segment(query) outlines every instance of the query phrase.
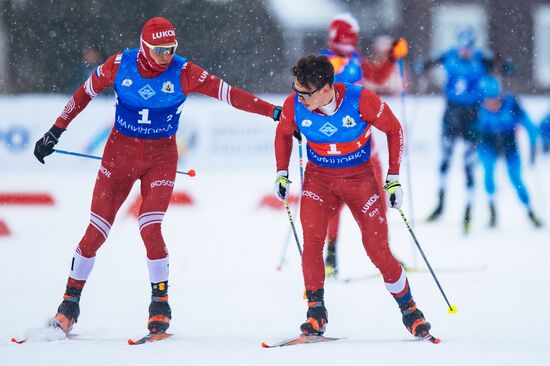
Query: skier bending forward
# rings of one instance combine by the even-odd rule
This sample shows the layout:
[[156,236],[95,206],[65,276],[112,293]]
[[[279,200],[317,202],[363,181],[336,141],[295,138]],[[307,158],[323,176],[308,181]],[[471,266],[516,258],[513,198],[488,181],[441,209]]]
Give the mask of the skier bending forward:
[[363,246],[374,265],[380,270],[386,287],[399,305],[405,326],[416,337],[426,337],[431,327],[413,299],[405,271],[390,251],[388,240],[388,230],[383,202],[383,198],[370,157],[371,127],[375,127],[386,133],[389,151],[389,169],[384,188],[387,192],[389,208],[400,208],[403,194],[398,177],[403,143],[403,133],[399,122],[385,102],[369,89],[345,83],[333,83],[334,68],[326,56],[308,56],[299,60],[292,70],[294,91],[285,101],[280,122],[276,130],[275,147],[277,165],[276,194],[280,200],[286,200],[289,193],[288,167],[291,153],[293,132],[298,129],[306,136],[308,157],[300,205],[300,216],[303,229],[304,243],[302,266],[308,304],[307,319],[300,328],[303,335],[323,335],[328,321],[324,298],[324,274],[323,249],[328,224],[342,202],[348,206],[361,230]]

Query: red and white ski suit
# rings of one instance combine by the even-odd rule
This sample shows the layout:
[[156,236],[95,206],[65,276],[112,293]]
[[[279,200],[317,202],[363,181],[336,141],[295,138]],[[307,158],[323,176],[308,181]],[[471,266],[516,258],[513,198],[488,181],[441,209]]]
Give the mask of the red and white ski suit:
[[[374,265],[380,270],[387,288],[396,299],[408,292],[408,282],[404,271],[389,249],[387,221],[383,203],[384,197],[372,162],[369,160],[363,164],[347,167],[322,167],[310,161],[306,168],[300,204],[300,217],[302,225],[304,243],[302,265],[305,287],[309,291],[315,291],[324,287],[325,272],[323,257],[323,250],[328,222],[337,212],[337,208],[343,203],[349,207],[361,231],[363,246]],[[359,100],[359,111],[363,120],[387,134],[389,154],[389,174],[398,174],[403,144],[403,133],[400,124],[389,107],[371,90],[364,88],[361,92]],[[293,92],[285,101],[281,119],[276,131],[275,146],[277,170],[287,170],[292,149],[292,136],[297,127],[295,116],[295,96]],[[345,92],[345,84],[335,83],[334,87],[337,108],[341,105]],[[318,109],[314,113],[323,114]]]
[[[167,261],[168,253],[161,232],[161,223],[168,206],[173,189],[178,158],[175,135],[165,138],[149,139],[126,136],[114,128],[107,142],[92,198],[90,223],[76,250],[75,261],[67,286],[74,288],[82,288],[91,270],[96,253],[108,236],[118,210],[127,197],[135,181],[141,180],[142,202],[139,213],[140,233],[145,244],[149,262],[160,261]],[[182,68],[180,81],[184,95],[198,93],[218,99],[238,109],[273,118],[275,106],[243,90],[233,87],[191,62],[186,62]],[[121,58],[121,53],[109,57],[75,92],[54,124],[65,129],[70,123],[98,93],[114,84]],[[139,74],[145,78],[154,78],[162,73],[149,67],[140,54],[137,64]],[[150,267],[151,282],[155,282],[155,277]]]

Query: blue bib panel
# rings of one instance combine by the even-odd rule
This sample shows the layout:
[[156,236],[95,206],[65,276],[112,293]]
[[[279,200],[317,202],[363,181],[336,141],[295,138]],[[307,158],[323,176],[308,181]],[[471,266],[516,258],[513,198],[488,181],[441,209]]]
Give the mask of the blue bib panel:
[[479,92],[478,85],[479,81],[487,72],[486,68],[483,62],[483,56],[480,50],[474,50],[470,58],[466,59],[461,58],[457,49],[452,49],[444,56],[443,64],[447,73],[447,82],[445,88],[445,93],[448,101],[458,104],[467,105],[478,104],[481,100],[481,96]]
[[346,167],[358,165],[367,161],[370,156],[370,137],[362,144],[358,144],[351,153],[343,154],[338,154],[336,150],[333,152],[328,151],[324,153],[320,153],[314,150],[310,145],[321,144],[335,145],[349,143],[359,139],[366,131],[368,124],[361,117],[359,110],[359,101],[361,92],[363,88],[361,87],[345,83],[346,89],[344,97],[338,110],[331,116],[327,116],[309,111],[303,104],[298,101],[298,95],[295,96],[295,118],[296,124],[300,130],[306,137],[308,141],[306,148],[309,161],[323,167]]
[[494,112],[487,109],[483,106],[480,109],[478,119],[478,127],[480,132],[485,135],[501,135],[510,133],[514,133],[518,120],[517,105],[516,98],[512,95],[508,95],[503,98],[502,104],[499,110]]
[[117,99],[116,104],[115,129],[127,136],[151,139],[169,137],[175,134],[178,128],[181,109],[187,96],[183,93],[180,78],[182,68],[187,60],[177,54],[168,68],[158,76],[153,78],[144,78],[138,73],[137,62],[138,49],[124,51],[114,84]]
[[333,65],[334,69],[334,82],[342,82],[356,84],[360,84],[363,78],[363,75],[361,65],[361,56],[357,52],[353,51],[350,57],[345,57],[338,55],[329,49],[320,51],[320,55],[325,55]]

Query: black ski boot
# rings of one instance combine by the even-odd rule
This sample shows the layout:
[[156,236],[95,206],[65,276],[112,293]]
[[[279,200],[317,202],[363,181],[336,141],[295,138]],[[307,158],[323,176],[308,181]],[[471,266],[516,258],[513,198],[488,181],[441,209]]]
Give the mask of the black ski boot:
[[331,277],[336,277],[338,273],[337,263],[336,256],[336,241],[334,240],[329,240],[328,242],[327,251],[327,255],[325,259],[325,272],[326,276]]
[[489,225],[491,228],[495,228],[497,223],[497,217],[495,205],[492,202],[489,206],[490,212],[490,220]]
[[463,230],[464,234],[469,234],[471,227],[471,207],[469,204],[466,208],[463,223]]
[[543,226],[542,222],[535,216],[533,211],[531,210],[528,211],[528,216],[530,220],[534,227],[539,228]]
[[61,329],[64,333],[69,334],[72,328],[77,321],[80,313],[79,302],[82,290],[80,289],[71,288],[67,287],[63,299],[62,303],[58,306],[57,314],[50,320],[48,325],[51,327]]
[[428,334],[431,327],[430,323],[426,321],[422,312],[417,308],[413,298],[406,304],[399,306],[403,317],[403,323],[407,329],[413,336],[418,337],[423,337]]
[[307,321],[300,326],[300,329],[303,335],[323,335],[326,329],[326,325],[328,322],[328,314],[324,304],[324,289],[320,289],[316,291],[306,291],[308,302]]
[[152,283],[152,296],[149,311],[148,328],[151,333],[165,333],[169,327],[171,318],[171,309],[168,302],[168,281],[157,283]]
[[442,214],[444,205],[445,192],[441,190],[438,195],[439,199],[438,205],[432,213],[427,219],[428,222],[433,222],[438,220]]

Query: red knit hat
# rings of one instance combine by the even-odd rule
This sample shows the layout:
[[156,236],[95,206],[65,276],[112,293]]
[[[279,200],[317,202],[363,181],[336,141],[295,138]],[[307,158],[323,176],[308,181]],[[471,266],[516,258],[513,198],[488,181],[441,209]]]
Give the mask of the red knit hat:
[[151,68],[156,71],[164,71],[168,66],[162,67],[156,63],[151,56],[149,47],[143,43],[145,42],[151,45],[171,45],[176,44],[176,38],[175,29],[172,23],[164,17],[155,17],[148,20],[144,25],[141,33],[140,52],[144,57]]
[[334,17],[329,26],[329,47],[338,49],[340,48],[344,48],[356,47],[358,42],[359,26],[357,21],[350,13],[343,13]]

